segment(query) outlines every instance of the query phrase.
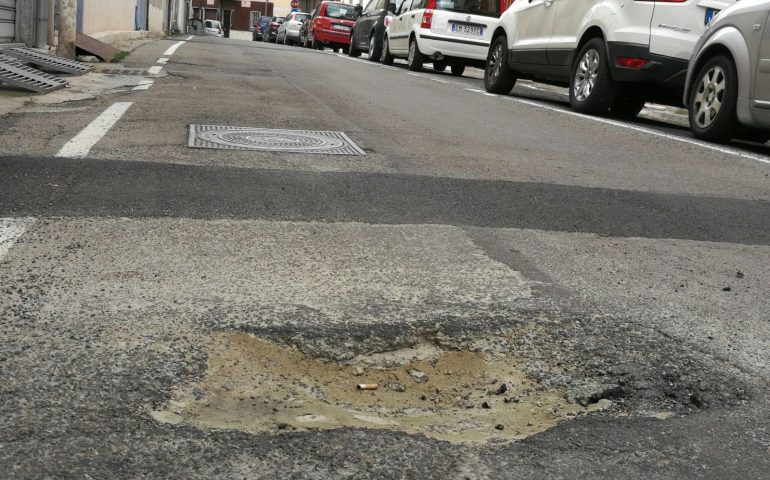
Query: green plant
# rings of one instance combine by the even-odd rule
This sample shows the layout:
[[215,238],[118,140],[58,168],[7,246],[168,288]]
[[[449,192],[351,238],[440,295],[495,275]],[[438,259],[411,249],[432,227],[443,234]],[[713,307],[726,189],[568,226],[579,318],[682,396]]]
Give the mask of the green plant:
[[129,54],[129,52],[125,51],[120,51],[114,55],[110,62],[113,63],[119,63],[123,61]]

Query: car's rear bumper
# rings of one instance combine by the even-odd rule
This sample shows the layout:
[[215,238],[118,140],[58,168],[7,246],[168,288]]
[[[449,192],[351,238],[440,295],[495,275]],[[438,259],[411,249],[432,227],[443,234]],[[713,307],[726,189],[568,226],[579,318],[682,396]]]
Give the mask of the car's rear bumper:
[[[608,42],[608,50],[611,78],[618,82],[641,83],[652,84],[670,89],[679,90],[684,88],[688,64],[688,60],[651,54],[647,46],[635,44],[618,42]],[[619,67],[616,62],[617,57],[623,57],[643,59],[649,62],[639,69]]]
[[421,53],[431,57],[438,55],[449,57],[465,58],[475,60],[485,60],[487,56],[489,48],[489,41],[482,38],[476,39],[447,35],[425,29],[421,29],[419,36],[419,46]]
[[351,32],[349,31],[343,31],[323,29],[319,29],[314,32],[314,37],[316,41],[320,42],[340,44],[346,45],[349,44]]

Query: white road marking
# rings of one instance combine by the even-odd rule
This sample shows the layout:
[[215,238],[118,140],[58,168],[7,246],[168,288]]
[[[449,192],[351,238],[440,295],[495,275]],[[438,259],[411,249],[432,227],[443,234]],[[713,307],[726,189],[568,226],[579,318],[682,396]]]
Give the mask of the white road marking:
[[163,67],[160,65],[156,65],[151,67],[146,72],[152,75],[157,75],[161,73]]
[[16,242],[35,221],[36,218],[28,217],[26,218],[0,218],[0,260],[2,260]]
[[192,36],[189,36],[184,40],[189,41],[191,40],[195,37],[191,35]]
[[165,56],[169,57],[173,55],[179,47],[183,45],[186,41],[180,41],[168,48],[163,54],[163,56]]
[[407,74],[413,76],[418,77],[422,77],[422,75],[417,73],[411,72],[407,72]]
[[147,90],[154,84],[154,80],[142,80],[137,86],[132,89],[132,90],[136,91],[143,90]]
[[86,156],[94,145],[106,134],[125,113],[133,103],[131,102],[119,102],[112,105],[82,130],[72,139],[63,146],[56,156],[67,158],[81,158]]
[[158,59],[156,63],[163,65],[167,64],[169,60],[170,59],[166,57],[162,57]]
[[444,80],[435,78],[431,78],[429,79],[435,82],[446,84],[448,84],[453,83],[445,80]]

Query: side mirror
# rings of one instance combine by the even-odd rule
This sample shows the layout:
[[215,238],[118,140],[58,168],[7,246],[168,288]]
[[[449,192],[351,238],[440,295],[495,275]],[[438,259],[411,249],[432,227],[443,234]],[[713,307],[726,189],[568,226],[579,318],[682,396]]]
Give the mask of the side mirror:
[[396,4],[394,3],[388,3],[388,7],[387,8],[388,12],[395,14],[396,12]]
[[361,14],[363,9],[361,5],[359,4],[354,7],[355,12],[359,15]]

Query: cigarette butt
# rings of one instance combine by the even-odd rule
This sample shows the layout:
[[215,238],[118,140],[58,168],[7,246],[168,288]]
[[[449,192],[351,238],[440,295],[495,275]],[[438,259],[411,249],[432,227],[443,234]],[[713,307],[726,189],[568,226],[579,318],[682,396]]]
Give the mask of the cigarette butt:
[[359,384],[356,386],[357,390],[375,390],[378,388],[378,384],[374,383],[370,384]]

